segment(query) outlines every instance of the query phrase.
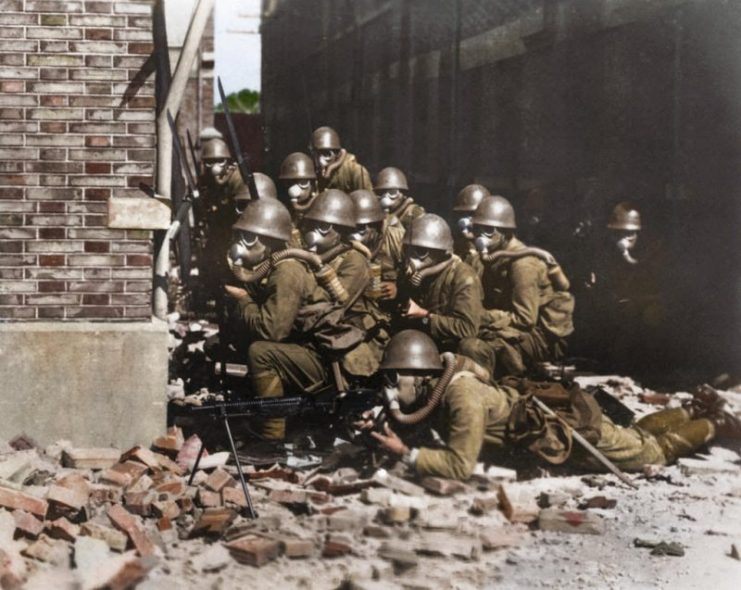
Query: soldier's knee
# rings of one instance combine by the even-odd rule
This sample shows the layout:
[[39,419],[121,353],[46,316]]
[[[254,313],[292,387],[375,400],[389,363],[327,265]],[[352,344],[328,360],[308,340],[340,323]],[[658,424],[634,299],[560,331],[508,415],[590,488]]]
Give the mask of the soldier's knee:
[[273,365],[274,351],[275,343],[266,341],[256,341],[249,346],[248,353],[248,360],[250,371],[254,374],[269,370]]

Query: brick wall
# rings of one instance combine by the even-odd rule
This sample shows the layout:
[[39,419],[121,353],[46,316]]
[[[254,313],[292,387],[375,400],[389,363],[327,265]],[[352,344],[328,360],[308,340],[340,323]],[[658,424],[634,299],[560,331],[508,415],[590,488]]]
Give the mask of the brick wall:
[[0,0],[0,319],[147,319],[151,318],[152,236],[150,231],[107,229],[107,199],[143,196],[137,187],[140,181],[152,184],[155,154],[154,72],[144,66],[152,50],[151,0],[117,1]]

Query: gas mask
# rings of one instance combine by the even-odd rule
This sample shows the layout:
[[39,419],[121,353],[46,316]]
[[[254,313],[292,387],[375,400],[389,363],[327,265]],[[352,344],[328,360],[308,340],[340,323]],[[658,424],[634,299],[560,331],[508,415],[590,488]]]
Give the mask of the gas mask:
[[460,232],[463,237],[469,240],[473,240],[474,238],[472,216],[464,216],[459,218],[457,224],[458,228]]
[[289,186],[287,192],[288,196],[292,203],[302,203],[309,199],[312,195],[312,188],[310,180],[302,180]]
[[205,168],[208,172],[213,180],[219,185],[223,185],[226,181],[227,172],[229,168],[227,159],[223,159],[221,160],[208,160],[203,163]]
[[317,168],[321,171],[323,171],[333,163],[336,161],[339,155],[339,150],[325,149],[327,150],[319,150],[315,151],[314,156],[315,163]]
[[616,243],[616,247],[624,259],[630,264],[636,264],[639,262],[631,255],[631,251],[635,248],[639,234],[635,231],[624,231],[617,234],[618,239]]
[[267,258],[270,254],[269,248],[261,241],[259,236],[251,232],[243,231],[236,232],[235,240],[230,248],[228,255],[234,266],[241,266],[249,269],[253,268]]
[[341,239],[341,234],[334,228],[332,224],[323,222],[315,222],[307,225],[302,235],[308,251],[320,254],[325,252],[339,243]]
[[355,232],[351,234],[351,240],[359,242],[366,246],[369,250],[373,251],[378,245],[381,235],[378,227],[373,224],[358,224]]
[[473,232],[476,236],[474,244],[477,251],[481,254],[486,254],[491,253],[501,248],[505,242],[505,236],[496,229],[497,228],[486,226],[477,226]]
[[406,264],[406,274],[411,277],[416,273],[435,264],[437,261],[428,248],[413,246],[406,246],[403,253]]
[[381,207],[388,213],[396,211],[401,204],[402,204],[404,195],[399,189],[386,189],[381,193],[379,194]]
[[423,376],[407,375],[401,375],[395,371],[384,371],[384,394],[391,407],[395,406],[408,407],[413,405],[423,394],[427,387],[428,378]]

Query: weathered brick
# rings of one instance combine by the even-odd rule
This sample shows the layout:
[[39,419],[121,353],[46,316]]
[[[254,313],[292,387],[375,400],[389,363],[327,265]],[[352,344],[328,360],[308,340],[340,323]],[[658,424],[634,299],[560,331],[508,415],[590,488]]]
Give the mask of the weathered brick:
[[113,16],[91,15],[87,14],[85,15],[70,15],[70,25],[74,26],[89,27],[120,27],[126,24],[125,16]]
[[40,53],[67,53],[69,50],[69,45],[67,41],[45,41],[41,40],[40,43]]
[[38,102],[38,97],[26,95],[8,94],[0,95],[0,105],[5,106],[35,106]]
[[13,149],[0,149],[0,159],[33,159],[38,158],[39,154],[38,150],[33,149],[29,148],[15,148]]
[[150,42],[152,39],[152,33],[147,30],[135,30],[124,28],[114,30],[114,38],[118,41],[127,41]]
[[0,506],[13,510],[19,509],[44,518],[48,509],[48,505],[47,501],[18,491],[2,487],[0,487]]
[[111,271],[111,278],[116,279],[146,279],[151,278],[151,269],[146,267],[142,267],[140,268],[113,268]]
[[23,92],[25,87],[25,83],[21,81],[2,81],[0,84],[0,89],[2,92],[13,93]]
[[39,255],[39,266],[64,266],[65,262],[65,255]]
[[65,316],[68,318],[112,318],[120,318],[124,317],[124,310],[118,307],[85,306],[87,307],[73,307],[65,308]]
[[39,74],[40,80],[69,80],[69,70],[65,68],[40,68]]
[[82,11],[82,3],[78,1],[60,0],[27,0],[26,3],[25,8],[27,12],[52,12],[67,13],[76,12],[78,13]]
[[5,281],[0,284],[0,293],[6,294],[15,293],[32,293],[36,291],[36,285],[32,283],[22,282]]
[[98,13],[107,14],[112,12],[112,2],[108,1],[89,1],[85,3],[85,12],[90,13]]
[[109,42],[103,41],[80,41],[71,43],[71,49],[73,52],[87,54],[118,54],[123,53],[126,49],[126,44],[124,43]]
[[27,109],[27,118],[34,120],[38,120],[42,119],[47,120],[79,120],[83,118],[84,110],[79,108],[60,108],[46,109],[41,108],[37,109]]
[[124,289],[124,282],[107,281],[103,282],[86,281],[82,282],[76,281],[72,281],[67,283],[67,287],[70,292],[92,293],[115,292],[122,292]]
[[112,29],[108,28],[89,28],[85,30],[85,39],[90,40],[109,41],[113,39],[113,33]]
[[63,27],[67,25],[67,15],[63,14],[44,14],[39,16],[39,21],[41,25],[55,27]]
[[24,306],[25,307],[4,307],[0,308],[0,317],[7,319],[35,319],[37,316],[37,308]]
[[5,253],[21,253],[23,250],[23,242],[8,241],[2,240],[4,241],[0,241],[0,252]]
[[0,54],[0,65],[17,66],[21,66],[25,65],[25,56],[22,54]]
[[0,39],[19,39],[24,37],[25,29],[22,27],[0,27]]
[[133,16],[129,16],[127,22],[128,28],[137,28],[152,29],[152,18]]
[[[0,137],[0,146],[19,146],[23,145],[25,139],[24,136],[14,136],[4,135]],[[0,179],[0,183],[7,184],[4,179]],[[14,184],[21,184],[19,183],[11,183]]]
[[28,92],[43,94],[82,94],[84,91],[84,85],[80,83],[66,82],[39,82],[28,84]]
[[151,6],[146,3],[120,2],[114,2],[114,12],[118,14],[147,15],[151,14]]
[[85,63],[86,67],[108,68],[112,67],[112,56],[108,55],[85,55]]
[[119,241],[110,243],[111,248],[111,252],[118,253],[152,253],[152,246],[150,242],[139,241],[137,242],[117,242]]
[[147,55],[153,52],[153,43],[147,43],[129,42],[128,45],[128,54],[136,54]]
[[[68,106],[68,97],[59,95],[53,95],[49,96],[40,96],[40,105],[48,107],[61,107]],[[56,132],[66,132],[66,124],[62,124]],[[44,122],[41,125],[43,133],[45,131]],[[54,125],[60,125],[55,122]]]
[[70,131],[74,133],[101,134],[99,135],[112,134],[121,134],[126,132],[126,126],[122,123],[74,123],[70,125]]
[[83,137],[78,135],[65,134],[45,135],[38,134],[40,135],[29,135],[26,137],[28,146],[53,146],[76,147],[80,147],[84,145]]
[[52,295],[26,295],[26,304],[33,305],[72,305],[79,304],[80,298],[79,296],[70,294],[56,294]]
[[[0,43],[0,51],[5,52],[21,52],[26,53],[35,52],[38,48],[38,42],[34,40],[2,40]],[[12,77],[11,75],[6,77]]]
[[0,9],[4,12],[22,12],[23,8],[23,0],[0,0]]
[[154,158],[155,154],[155,150],[151,149],[130,149],[126,150],[128,160],[133,161],[140,161],[151,162]]
[[72,255],[68,257],[68,262],[70,266],[121,266],[124,261],[124,256],[118,255]]
[[39,239],[64,239],[66,236],[66,228],[52,228],[47,227],[39,229]]
[[156,143],[156,139],[154,135],[142,136],[136,136],[129,135],[125,136],[113,136],[113,147],[124,147],[139,148],[154,147]]
[[101,94],[104,95],[119,94],[113,91],[111,83],[95,82],[85,82],[85,93],[89,95],[97,95]]
[[38,79],[38,73],[36,69],[17,68],[5,67],[0,69],[0,78],[23,79]]
[[[28,39],[53,39],[74,40],[82,38],[82,30],[77,28],[67,27],[63,21],[62,26],[46,27],[31,27],[27,29],[26,35]],[[65,19],[65,15],[41,15],[42,24],[52,24],[43,22],[47,17],[56,19],[60,18]],[[28,56],[32,58],[37,56]]]
[[27,189],[27,199],[48,200],[72,200],[82,198],[82,193],[81,189],[69,188],[34,187],[33,187]]
[[37,233],[35,229],[23,228],[0,228],[0,239],[35,239]]
[[30,55],[28,57],[29,65],[36,66],[62,67],[79,66],[84,66],[84,60],[83,56],[69,55]]
[[105,69],[75,69],[70,71],[70,77],[72,80],[87,81],[101,81],[99,80],[119,81],[128,79],[127,74],[125,70]]
[[99,161],[119,161],[126,160],[127,150],[119,149],[100,149],[96,150],[84,149],[71,149],[68,156],[70,160]]
[[113,109],[85,109],[85,119],[88,120],[105,121],[113,119]]
[[68,232],[70,238],[74,239],[93,240],[97,239],[102,240],[120,240],[127,238],[125,230],[115,229],[94,229],[74,228],[70,228]]
[[41,148],[39,151],[39,155],[40,159],[45,160],[62,160],[66,159],[66,149],[60,148]]
[[64,307],[56,306],[42,306],[37,308],[37,314],[39,319],[60,319],[65,317]]
[[107,305],[111,303],[111,299],[109,295],[105,294],[82,294],[82,305]]
[[51,226],[80,225],[82,221],[82,217],[78,215],[26,215],[26,225]]
[[75,213],[92,214],[96,213],[101,214],[107,212],[107,206],[105,203],[95,202],[75,202],[71,203],[67,203],[66,211],[71,214]]
[[71,106],[86,107],[101,107],[103,108],[108,107],[110,108],[119,106],[121,100],[119,97],[111,96],[73,96],[69,98]]
[[42,213],[65,213],[66,209],[64,202],[56,201],[46,201],[37,203],[36,202],[37,212]]
[[107,226],[107,215],[85,215],[83,223],[85,227],[92,227]]
[[82,269],[51,268],[30,268],[25,270],[25,277],[28,279],[62,279],[66,280],[82,278]]

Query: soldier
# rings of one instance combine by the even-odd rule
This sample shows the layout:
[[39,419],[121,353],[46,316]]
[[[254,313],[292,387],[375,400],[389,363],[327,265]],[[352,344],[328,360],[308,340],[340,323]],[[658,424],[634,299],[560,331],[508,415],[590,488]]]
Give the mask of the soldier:
[[[391,418],[402,424],[417,424],[430,417],[429,423],[443,437],[443,448],[411,448],[386,424],[383,433],[371,432],[383,448],[397,455],[418,474],[463,480],[469,478],[484,446],[491,450],[514,444],[523,445],[551,463],[560,464],[568,459],[575,467],[604,470],[604,466],[578,447],[572,445],[570,429],[563,427],[562,420],[584,433],[604,456],[624,471],[641,471],[646,464],[665,465],[692,453],[715,437],[741,438],[741,426],[738,419],[723,410],[723,401],[717,393],[706,387],[700,388],[691,404],[684,408],[665,410],[646,416],[630,427],[617,426],[603,414],[591,396],[576,388],[568,392],[558,383],[532,384],[519,390],[508,385],[488,385],[486,372],[475,364],[450,356],[442,362],[433,341],[422,333],[410,330],[394,335],[387,348],[381,366],[384,376]],[[533,411],[537,409],[529,396],[544,386],[551,390],[560,388],[560,394],[570,404],[568,409],[554,408],[562,419],[553,421],[541,413],[533,419]],[[364,429],[373,425],[369,420],[357,425]]]
[[289,201],[292,214],[294,228],[292,233],[291,246],[296,247],[303,247],[301,240],[299,227],[304,213],[311,205],[318,194],[316,173],[313,161],[309,156],[300,152],[295,152],[288,155],[281,164],[279,175]]
[[558,360],[564,356],[566,346],[565,337],[573,332],[572,318],[574,306],[573,296],[568,292],[568,282],[559,267],[547,252],[527,247],[515,237],[515,215],[511,204],[500,195],[483,198],[473,217],[476,245],[483,266],[482,279],[485,307],[479,337],[463,341],[459,352],[470,357],[496,375],[520,375],[533,368],[537,362]]
[[[258,195],[258,199],[277,199],[277,189],[275,184],[269,176],[259,172],[253,174]],[[247,186],[243,184],[233,198],[233,202],[236,215],[240,215],[244,210],[249,202],[253,198]]]
[[376,195],[370,191],[364,190],[359,190],[349,194],[355,203],[356,217],[356,229],[351,238],[368,249],[368,257],[371,262],[372,278],[377,284],[372,284],[370,288],[379,292],[372,297],[379,300],[388,301],[396,299],[398,274],[402,266],[402,243],[404,232],[399,226],[389,226],[385,224],[385,214]]
[[481,184],[469,184],[458,193],[454,201],[453,210],[457,217],[456,221],[458,230],[458,234],[456,237],[454,250],[457,255],[467,263],[471,265],[477,261],[479,257],[474,244],[473,225],[472,219],[476,209],[484,197],[490,196],[489,190]]
[[[342,357],[341,366],[348,374],[367,377],[377,370],[378,362],[365,345],[366,334],[364,328],[367,324],[364,306],[358,301],[369,280],[368,260],[362,254],[350,246],[349,237],[355,226],[353,203],[349,196],[338,190],[331,189],[320,194],[305,213],[303,221],[303,239],[309,252],[321,258],[322,268],[312,270],[311,279],[304,278],[303,294],[311,291],[315,305],[294,306],[284,312],[290,317],[296,335],[291,342],[277,342],[272,339],[253,342],[248,349],[249,367],[255,392],[258,397],[282,397],[286,390],[312,394],[328,386],[330,374],[328,370],[331,357]],[[262,434],[267,440],[281,441],[285,435],[285,418],[272,418],[264,422]],[[341,338],[350,335],[351,342],[346,341],[327,343],[336,333]],[[313,285],[318,285],[323,297],[316,293]],[[336,323],[346,322],[346,329]],[[284,296],[277,292],[276,301]],[[306,260],[311,260],[311,256],[301,256]],[[321,332],[322,342],[317,336]],[[341,313],[332,315],[338,309]]]
[[473,269],[453,253],[453,238],[448,224],[439,216],[432,214],[424,214],[412,222],[403,239],[403,255],[406,268],[401,282],[399,299],[402,304],[402,325],[429,333],[444,351],[456,351],[462,339],[475,337],[478,332],[482,313],[481,300],[481,284]]
[[393,167],[388,167],[383,169],[378,173],[375,185],[373,189],[380,198],[382,206],[387,213],[390,225],[400,224],[407,230],[413,220],[425,213],[424,208],[414,202],[412,198],[407,195],[409,189],[406,177],[402,171]]
[[315,166],[319,176],[318,185],[320,192],[329,189],[338,189],[348,193],[358,189],[372,190],[372,186],[369,173],[357,160],[355,156],[341,147],[339,136],[335,130],[330,127],[325,126],[317,128],[313,133],[310,146],[310,150],[314,158]]

